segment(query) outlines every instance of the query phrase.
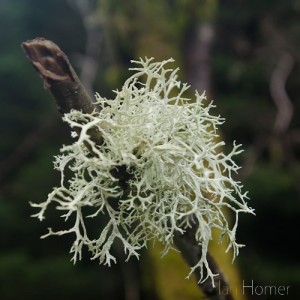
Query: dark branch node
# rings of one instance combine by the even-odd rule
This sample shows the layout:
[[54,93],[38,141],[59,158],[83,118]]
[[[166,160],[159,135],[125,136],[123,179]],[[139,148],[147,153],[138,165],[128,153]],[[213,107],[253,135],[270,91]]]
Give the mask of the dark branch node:
[[43,38],[35,38],[37,39],[27,41],[22,43],[22,47],[26,53],[27,57],[31,62],[34,67],[40,75],[43,81],[46,88],[50,88],[54,82],[68,81],[70,82],[75,80],[69,67],[66,56],[56,44],[51,41],[47,40]]

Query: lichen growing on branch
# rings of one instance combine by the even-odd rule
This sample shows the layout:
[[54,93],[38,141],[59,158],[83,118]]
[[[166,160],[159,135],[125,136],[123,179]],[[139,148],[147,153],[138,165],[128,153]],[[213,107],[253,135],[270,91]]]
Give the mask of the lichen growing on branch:
[[[235,239],[239,212],[253,213],[252,209],[247,206],[247,196],[242,190],[242,185],[232,178],[239,168],[232,158],[243,150],[234,143],[232,151],[226,155],[220,150],[224,144],[217,133],[218,126],[223,123],[224,119],[210,114],[212,103],[207,102],[204,94],[200,95],[196,92],[194,101],[184,96],[189,87],[177,79],[177,70],[165,68],[173,59],[157,63],[148,58],[133,62],[137,67],[130,69],[136,72],[124,84],[123,88],[116,92],[115,99],[109,100],[96,95],[101,110],[88,114],[73,110],[62,118],[75,130],[71,133],[75,140],[74,144],[61,147],[62,155],[56,156],[54,168],[61,172],[61,186],[54,189],[46,201],[40,204],[30,204],[40,210],[34,216],[43,221],[48,206],[53,203],[67,221],[74,215],[74,226],[66,230],[56,231],[50,230],[45,236],[54,235],[75,234],[75,240],[70,251],[73,255],[72,260],[81,259],[82,248],[85,244],[91,252],[93,259],[98,259],[101,264],[111,265],[116,259],[111,252],[112,245],[115,239],[120,239],[129,260],[131,256],[139,257],[139,251],[155,238],[165,244],[164,255],[173,245],[174,232],[182,234],[193,224],[197,224],[198,229],[195,233],[195,238],[202,250],[202,255],[197,264],[191,269],[191,273],[199,267],[201,271],[200,277],[202,281],[214,276],[208,265],[206,258],[209,243],[212,239],[212,228],[220,229],[221,237],[228,237],[229,248],[233,248],[233,256],[237,256],[240,246]],[[108,216],[106,224],[97,238],[91,238],[85,224],[87,217],[102,218],[104,214]],[[97,128],[101,133],[105,142],[98,146],[89,136],[90,128]],[[227,208],[234,212],[235,219],[231,227],[222,208]],[[85,215],[85,207],[93,210],[92,214]],[[72,172],[70,179],[64,174]]]

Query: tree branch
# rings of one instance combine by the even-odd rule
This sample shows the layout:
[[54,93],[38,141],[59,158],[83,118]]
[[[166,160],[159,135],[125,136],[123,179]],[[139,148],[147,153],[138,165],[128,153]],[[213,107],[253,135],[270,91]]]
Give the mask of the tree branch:
[[[215,286],[213,286],[212,279],[210,278],[203,282],[201,282],[200,273],[199,267],[195,270],[194,274],[196,278],[198,286],[203,292],[209,300],[234,300],[230,291],[228,283],[219,267],[213,257],[207,252],[207,259],[209,266],[211,270],[214,274],[218,274],[214,279]],[[174,243],[177,248],[181,253],[182,256],[188,264],[192,267],[196,265],[199,261],[202,255],[202,249],[198,242],[196,241],[195,236],[195,232],[197,229],[197,223],[194,222],[192,226],[187,229],[183,235],[176,231],[174,238]]]
[[[96,108],[72,67],[67,57],[57,45],[51,41],[40,38],[24,42],[22,46],[28,58],[43,80],[45,88],[49,89],[55,99],[59,111],[63,114],[67,113],[73,109],[82,111],[84,113],[92,113]],[[197,230],[197,222],[183,234],[175,233],[174,240],[175,246],[180,250],[183,257],[191,267],[197,264],[202,254],[202,248],[195,239],[195,230]],[[209,254],[207,258],[209,266],[213,273],[218,274],[215,279],[216,288],[213,285],[211,279],[198,283],[199,287],[210,300],[231,300],[233,299],[230,293],[222,293],[223,289],[229,290],[228,284],[217,264]],[[103,144],[103,139],[99,131],[93,130],[89,133],[96,144]],[[195,275],[198,282],[200,279],[200,271],[196,270]],[[126,177],[126,170],[120,172],[120,178]],[[119,169],[122,170],[122,165]]]
[[[58,110],[61,114],[69,113],[72,109],[81,111],[84,113],[91,113],[97,108],[81,83],[64,52],[52,41],[41,38],[37,38],[22,43],[22,47],[28,58],[42,79],[45,88],[50,90],[55,99]],[[103,140],[99,131],[95,129],[91,129],[89,134],[94,142],[98,144],[102,144]]]

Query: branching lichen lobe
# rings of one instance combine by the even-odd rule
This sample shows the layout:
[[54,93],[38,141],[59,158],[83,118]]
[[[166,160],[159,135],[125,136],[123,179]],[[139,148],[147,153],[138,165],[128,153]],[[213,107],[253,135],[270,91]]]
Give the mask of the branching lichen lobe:
[[[135,73],[129,78],[113,100],[106,99],[97,94],[96,98],[101,109],[92,113],[76,110],[72,110],[62,118],[79,133],[73,135],[76,139],[72,145],[65,146],[61,149],[62,155],[56,157],[55,168],[61,172],[61,186],[53,190],[44,203],[31,204],[41,210],[34,216],[42,220],[49,205],[55,204],[66,220],[72,215],[77,216],[74,226],[67,230],[54,231],[50,229],[48,235],[73,233],[76,237],[71,249],[74,262],[81,257],[82,248],[85,244],[91,252],[93,259],[99,259],[100,263],[109,265],[117,260],[111,253],[111,247],[115,239],[121,240],[128,257],[134,256],[139,257],[139,249],[145,247],[150,240],[157,239],[165,244],[165,254],[175,244],[185,252],[185,239],[191,247],[197,248],[196,256],[185,258],[191,266],[190,274],[195,273],[200,284],[208,279],[212,284],[216,276],[212,261],[208,255],[208,246],[212,238],[212,228],[218,229],[222,235],[227,237],[235,258],[241,246],[235,239],[240,212],[253,213],[252,209],[247,206],[247,194],[242,191],[242,185],[231,177],[239,168],[232,158],[241,152],[240,147],[234,143],[232,151],[226,155],[219,148],[225,144],[219,141],[217,130],[223,119],[209,114],[213,103],[206,103],[206,96],[196,93],[193,100],[183,96],[189,87],[177,80],[176,70],[165,68],[172,60],[157,63],[148,58],[133,62],[138,66],[132,69]],[[100,217],[104,213],[110,218],[97,239],[91,239],[85,225],[85,216],[83,212],[86,206],[95,210],[91,217]],[[100,146],[89,134],[90,130],[95,128],[101,135],[105,143]],[[235,214],[234,225],[230,225],[223,211],[224,206]],[[68,168],[74,175],[70,180],[65,180],[65,173]]]

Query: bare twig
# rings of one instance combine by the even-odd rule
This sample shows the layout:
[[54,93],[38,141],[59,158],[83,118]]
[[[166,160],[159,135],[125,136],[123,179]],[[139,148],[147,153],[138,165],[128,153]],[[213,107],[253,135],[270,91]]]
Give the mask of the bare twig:
[[22,46],[28,58],[39,74],[44,83],[44,87],[50,90],[56,101],[58,109],[61,113],[67,113],[72,109],[80,110],[85,113],[92,113],[95,108],[91,99],[79,80],[67,57],[57,45],[51,41],[41,38],[35,38],[37,39],[27,41],[22,43]]
[[[64,52],[53,42],[42,38],[35,38],[37,39],[27,41],[22,43],[22,46],[28,58],[43,80],[45,88],[49,89],[54,97],[55,98],[58,110],[63,114],[70,112],[72,109],[81,111],[84,113],[92,113],[96,108],[94,105],[92,100],[81,83]],[[99,131],[95,129],[90,129],[89,134],[93,141],[100,145],[104,142]]]
[[272,74],[270,84],[270,90],[272,97],[273,101],[274,101],[277,108],[277,114],[274,126],[274,130],[276,134],[281,134],[285,133],[288,128],[292,118],[293,112],[293,105],[289,98],[287,93],[285,89],[286,82],[289,75],[294,65],[294,59],[289,53],[285,52],[282,55],[277,65]]

